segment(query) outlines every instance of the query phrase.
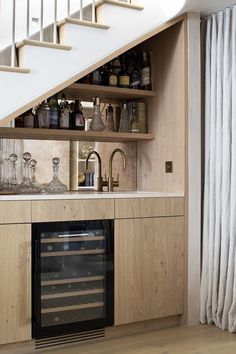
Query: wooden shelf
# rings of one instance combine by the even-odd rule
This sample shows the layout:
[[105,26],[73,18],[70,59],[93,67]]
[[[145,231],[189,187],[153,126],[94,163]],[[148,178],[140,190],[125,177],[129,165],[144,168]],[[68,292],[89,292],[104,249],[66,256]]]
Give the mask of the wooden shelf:
[[110,132],[81,131],[71,130],[44,129],[40,129],[34,128],[35,129],[25,128],[0,128],[0,138],[15,139],[45,140],[53,140],[76,141],[85,141],[108,142],[126,142],[148,140],[152,140],[155,138],[154,134],[128,133]]
[[74,83],[63,90],[63,92],[67,97],[67,99],[84,99],[85,101],[90,100],[95,96],[99,96],[100,98],[111,99],[135,99],[146,98],[155,96],[155,92],[153,91],[130,89],[115,87],[102,86],[98,85],[94,85]]

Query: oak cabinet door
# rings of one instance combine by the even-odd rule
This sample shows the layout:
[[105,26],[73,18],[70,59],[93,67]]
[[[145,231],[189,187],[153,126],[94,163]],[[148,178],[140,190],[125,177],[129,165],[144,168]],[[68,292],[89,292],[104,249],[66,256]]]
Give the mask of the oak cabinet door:
[[117,325],[134,322],[176,315],[183,313],[183,251],[184,229],[184,217],[164,217],[162,218],[124,219],[115,221],[115,324]]
[[14,225],[0,225],[0,260],[1,264],[0,269],[0,279],[1,283],[0,288],[0,344],[12,343],[31,339],[31,224],[16,224]]

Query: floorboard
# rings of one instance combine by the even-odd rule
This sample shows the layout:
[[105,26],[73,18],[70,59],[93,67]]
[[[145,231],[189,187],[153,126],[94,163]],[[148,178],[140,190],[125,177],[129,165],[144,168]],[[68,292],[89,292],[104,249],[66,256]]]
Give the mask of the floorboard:
[[83,345],[45,351],[41,352],[45,354],[236,354],[236,334],[231,334],[226,331],[223,331],[213,326],[207,326],[181,327],[156,331],[148,333],[135,335],[87,344]]

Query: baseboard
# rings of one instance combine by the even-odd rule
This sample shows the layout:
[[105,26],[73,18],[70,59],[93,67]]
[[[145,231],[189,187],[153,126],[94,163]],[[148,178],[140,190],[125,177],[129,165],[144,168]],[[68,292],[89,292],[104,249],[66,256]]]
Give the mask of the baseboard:
[[[105,330],[105,338],[97,339],[99,342],[104,341],[108,341],[114,338],[120,338],[141,333],[149,332],[154,331],[165,329],[173,327],[178,327],[180,324],[180,316],[172,316],[170,317],[152,320],[129,324],[117,326],[107,327]],[[23,342],[11,344],[1,345],[0,348],[0,354],[30,354],[43,352],[43,349],[35,349],[35,341],[33,340],[31,341]],[[81,344],[77,342],[75,345],[77,347],[81,345],[85,348],[87,343],[81,341]],[[87,341],[88,344],[92,342],[96,342],[96,339],[92,339]],[[63,345],[63,347],[74,347],[70,344],[68,345]]]

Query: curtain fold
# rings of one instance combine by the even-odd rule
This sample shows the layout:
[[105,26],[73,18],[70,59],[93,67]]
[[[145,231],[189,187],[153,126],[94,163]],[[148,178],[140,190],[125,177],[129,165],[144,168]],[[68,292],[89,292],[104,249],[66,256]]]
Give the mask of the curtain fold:
[[236,240],[236,6],[207,17],[204,21],[206,43],[205,48],[205,165],[203,215],[203,243],[201,289],[200,323],[213,323],[223,329],[227,329],[231,332],[236,332],[236,263],[235,256]]

